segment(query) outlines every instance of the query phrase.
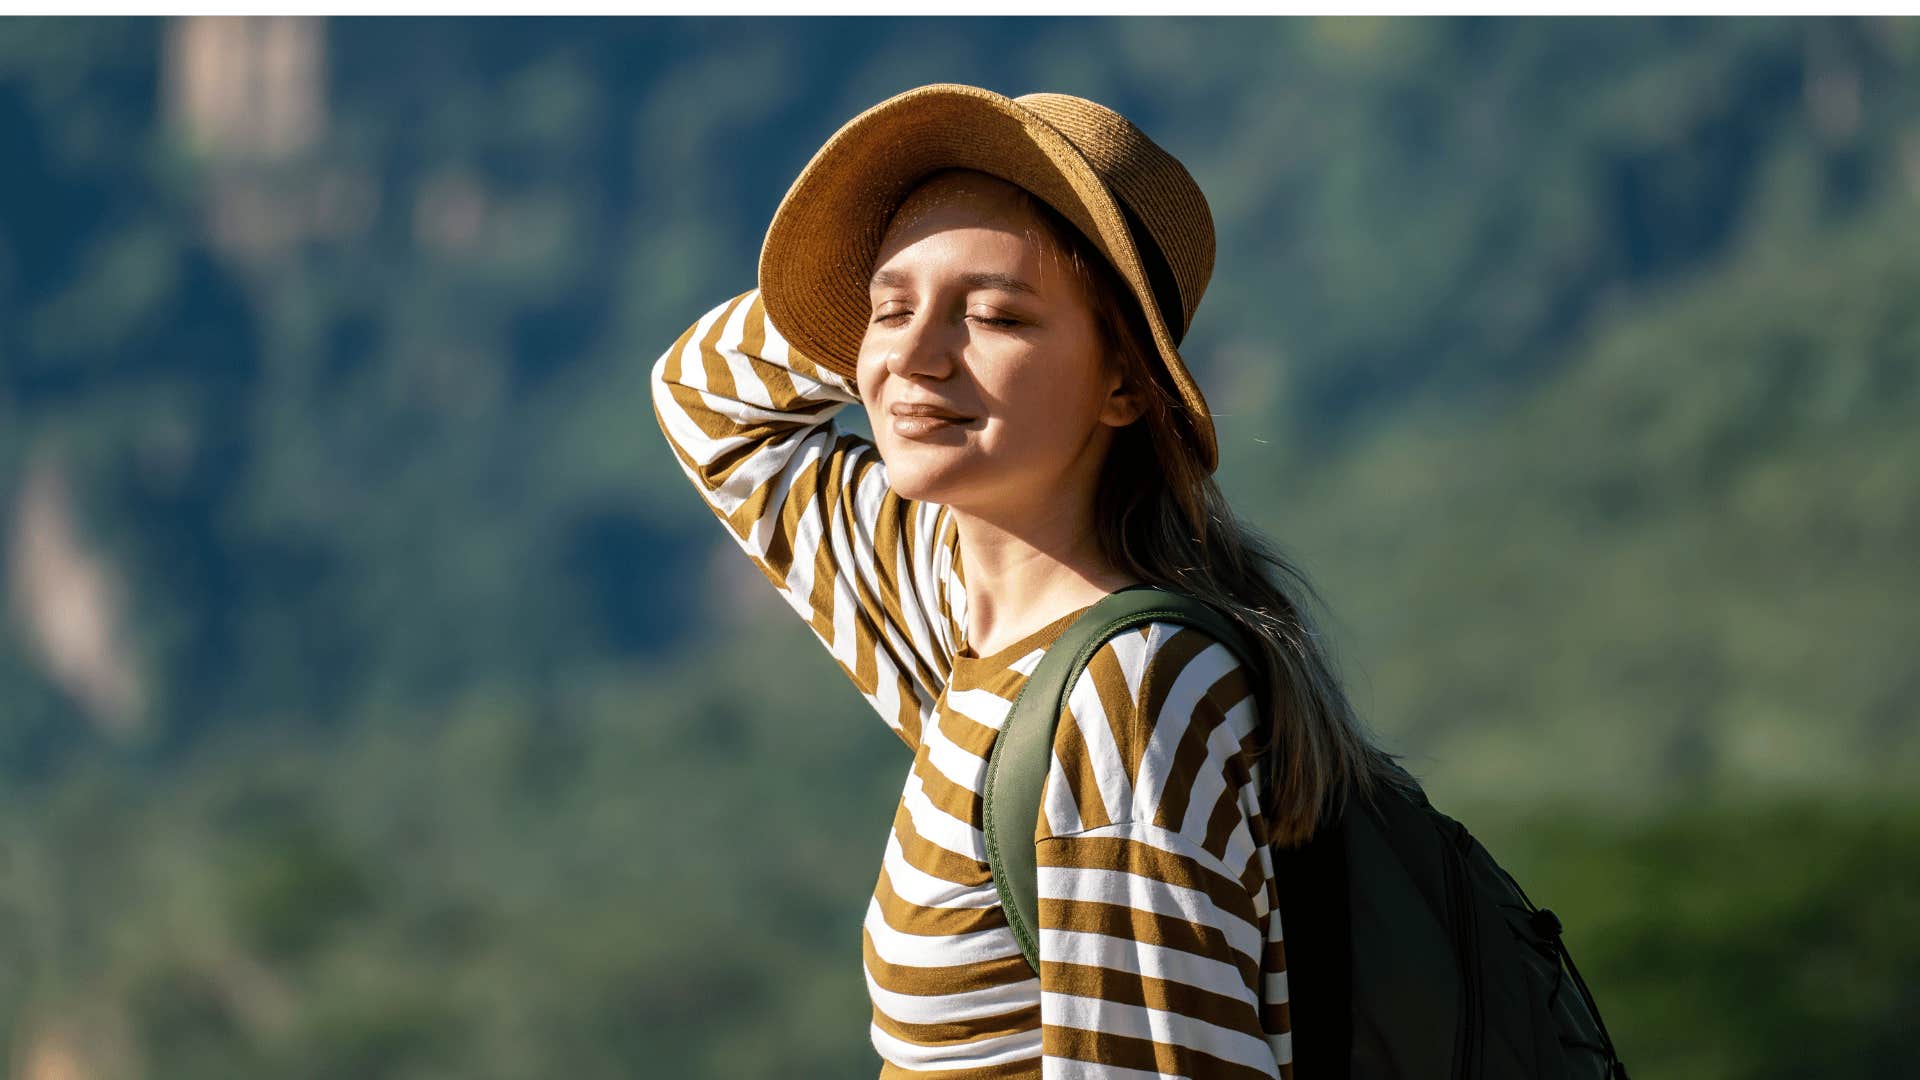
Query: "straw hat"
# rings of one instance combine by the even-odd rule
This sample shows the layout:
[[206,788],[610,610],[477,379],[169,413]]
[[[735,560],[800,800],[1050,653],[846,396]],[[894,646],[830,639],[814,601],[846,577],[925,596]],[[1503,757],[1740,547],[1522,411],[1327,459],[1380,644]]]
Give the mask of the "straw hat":
[[1023,187],[1057,210],[1093,242],[1135,292],[1208,471],[1218,468],[1217,440],[1205,398],[1177,352],[1211,275],[1216,245],[1211,213],[1202,191],[1182,165],[1121,115],[1091,100],[1064,94],[1038,93],[1012,98],[971,85],[943,83],[911,89],[867,109],[839,129],[813,157],[782,199],[765,238],[759,264],[759,289],[769,317],[793,347],[812,360],[852,381],[870,310],[869,279],[889,218],[919,180],[938,170],[953,167],[983,171]]

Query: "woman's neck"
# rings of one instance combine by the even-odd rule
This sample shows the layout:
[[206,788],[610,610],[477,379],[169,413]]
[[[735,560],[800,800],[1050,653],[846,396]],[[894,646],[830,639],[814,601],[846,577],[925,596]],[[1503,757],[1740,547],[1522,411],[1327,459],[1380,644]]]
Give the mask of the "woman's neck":
[[1036,506],[1024,513],[980,516],[953,507],[966,583],[965,645],[977,656],[988,655],[1063,616],[1137,580],[1110,565],[1101,550],[1094,532],[1092,506],[1063,503]]

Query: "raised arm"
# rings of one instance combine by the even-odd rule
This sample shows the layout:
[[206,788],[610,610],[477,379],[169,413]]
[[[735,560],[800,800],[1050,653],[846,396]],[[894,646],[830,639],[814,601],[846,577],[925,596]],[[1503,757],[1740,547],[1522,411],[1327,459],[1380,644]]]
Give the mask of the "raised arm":
[[757,290],[751,290],[711,310],[685,332],[652,367],[652,396],[656,419],[693,486],[749,558],[812,629],[864,697],[909,747],[917,748],[922,725],[949,674],[957,631],[949,595],[956,535],[943,507],[900,498],[889,488],[884,464],[870,440],[838,428],[832,417],[859,397],[847,380],[791,350],[766,315]]
[[1284,951],[1251,737],[1255,702],[1246,671],[1231,652],[1202,631],[1171,623],[1154,623],[1111,640],[1097,652],[1073,690],[1060,723],[1037,836],[1043,1077],[1292,1078]]

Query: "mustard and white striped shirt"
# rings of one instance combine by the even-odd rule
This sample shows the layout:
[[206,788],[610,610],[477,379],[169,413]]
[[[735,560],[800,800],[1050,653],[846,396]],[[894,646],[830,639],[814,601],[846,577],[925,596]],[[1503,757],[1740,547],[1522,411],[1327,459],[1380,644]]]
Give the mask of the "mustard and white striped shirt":
[[752,290],[716,307],[681,335],[652,368],[652,403],[665,436],[702,498],[913,755],[863,926],[863,953],[882,1077],[999,1078],[1292,1077],[1285,956],[1260,791],[1251,682],[1232,653],[1202,630],[1156,621],[1114,639],[1095,654],[1062,713],[1035,837],[1039,868],[1038,977],[1018,950],[988,871],[980,794],[988,753],[1022,683],[1078,610],[983,658],[962,645],[967,610],[964,562],[954,521],[945,507],[898,497],[872,442],[833,423],[833,415],[859,398],[847,380],[789,349]]

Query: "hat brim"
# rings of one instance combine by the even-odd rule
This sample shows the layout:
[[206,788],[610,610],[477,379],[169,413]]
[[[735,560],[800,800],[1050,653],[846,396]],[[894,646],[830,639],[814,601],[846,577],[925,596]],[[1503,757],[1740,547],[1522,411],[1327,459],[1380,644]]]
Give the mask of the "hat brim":
[[782,200],[767,231],[759,262],[759,291],[768,316],[790,345],[809,359],[853,381],[869,312],[869,281],[887,223],[908,193],[927,175],[945,168],[976,169],[1023,187],[1060,212],[1094,243],[1134,291],[1175,389],[1190,414],[1190,428],[1209,472],[1217,466],[1217,443],[1206,401],[1185,365],[1154,297],[1120,204],[1079,150],[1044,118],[1001,94],[964,84],[935,84],[910,90],[873,106],[842,126],[812,158]]

